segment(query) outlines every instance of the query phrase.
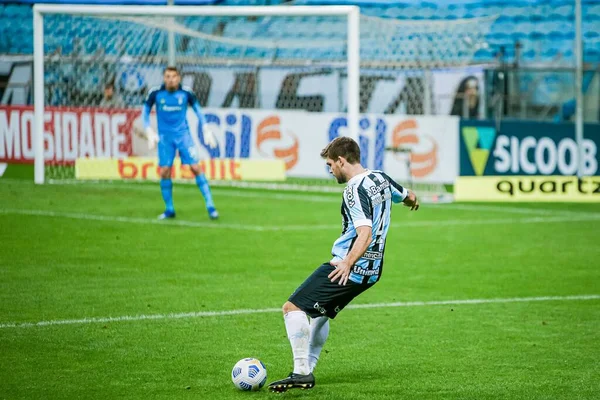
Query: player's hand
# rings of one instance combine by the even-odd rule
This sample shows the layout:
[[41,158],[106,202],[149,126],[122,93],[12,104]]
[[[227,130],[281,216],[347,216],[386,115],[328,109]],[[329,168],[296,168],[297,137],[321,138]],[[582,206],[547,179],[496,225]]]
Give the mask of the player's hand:
[[417,197],[415,193],[411,191],[410,190],[408,195],[403,202],[405,206],[410,207],[410,211],[415,210],[415,211],[419,209],[419,203]]
[[204,141],[210,148],[215,148],[217,145],[216,139],[214,134],[213,133],[211,129],[206,126],[202,126],[204,127],[202,128]]
[[328,277],[334,284],[339,278],[338,284],[342,286],[346,284],[349,278],[351,267],[351,265],[347,264],[345,260],[338,261],[333,261],[329,263],[333,266],[337,268],[329,274]]
[[149,150],[150,150],[154,149],[159,141],[159,138],[157,134],[153,129],[152,127],[148,127],[145,131],[147,141]]

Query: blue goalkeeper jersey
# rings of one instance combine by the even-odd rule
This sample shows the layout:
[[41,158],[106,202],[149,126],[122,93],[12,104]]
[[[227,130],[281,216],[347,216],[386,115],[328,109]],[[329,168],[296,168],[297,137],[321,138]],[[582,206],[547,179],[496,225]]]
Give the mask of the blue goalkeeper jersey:
[[163,85],[151,88],[144,102],[143,109],[143,116],[144,128],[150,127],[150,113],[153,106],[156,105],[158,132],[160,136],[176,137],[189,134],[190,130],[187,120],[187,107],[190,105],[198,117],[200,124],[204,123],[204,117],[199,103],[195,95],[190,88],[180,85],[178,89],[172,92],[168,91],[163,83]]
[[349,279],[356,283],[373,283],[379,280],[383,267],[383,259],[386,239],[391,219],[391,202],[400,203],[407,197],[408,191],[381,171],[367,171],[349,180],[343,194],[341,210],[343,226],[341,236],[335,242],[332,249],[333,262],[344,259],[351,249],[358,236],[356,229],[361,226],[370,226],[372,230],[372,240],[363,256],[352,267]]

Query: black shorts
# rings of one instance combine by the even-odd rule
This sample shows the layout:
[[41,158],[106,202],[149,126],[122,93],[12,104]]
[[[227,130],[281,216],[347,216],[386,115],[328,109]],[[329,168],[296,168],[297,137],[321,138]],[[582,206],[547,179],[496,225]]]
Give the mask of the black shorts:
[[344,286],[338,284],[339,280],[334,283],[327,276],[336,268],[328,263],[324,263],[318,268],[303,282],[289,298],[288,300],[299,308],[312,318],[320,317],[324,315],[333,319],[348,304],[356,297],[375,284],[358,284],[349,280]]

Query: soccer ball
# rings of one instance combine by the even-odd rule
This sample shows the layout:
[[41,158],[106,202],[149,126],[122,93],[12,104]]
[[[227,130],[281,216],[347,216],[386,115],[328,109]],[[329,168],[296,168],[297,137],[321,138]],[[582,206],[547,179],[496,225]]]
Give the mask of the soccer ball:
[[233,368],[231,375],[234,385],[239,389],[243,391],[256,391],[263,387],[267,379],[267,373],[265,365],[259,360],[255,358],[246,358],[237,362]]

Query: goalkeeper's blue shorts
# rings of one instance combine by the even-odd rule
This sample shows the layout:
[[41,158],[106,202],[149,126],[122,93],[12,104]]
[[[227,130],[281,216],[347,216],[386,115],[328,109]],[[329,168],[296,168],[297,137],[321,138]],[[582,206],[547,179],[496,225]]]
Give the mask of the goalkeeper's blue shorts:
[[178,150],[182,165],[187,165],[198,164],[199,160],[195,144],[190,133],[182,135],[178,135],[174,137],[170,135],[160,135],[160,139],[158,145],[158,159],[160,167],[172,167],[176,153]]

